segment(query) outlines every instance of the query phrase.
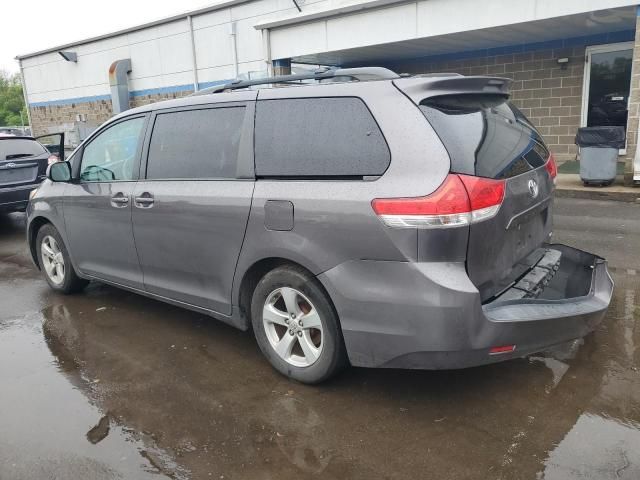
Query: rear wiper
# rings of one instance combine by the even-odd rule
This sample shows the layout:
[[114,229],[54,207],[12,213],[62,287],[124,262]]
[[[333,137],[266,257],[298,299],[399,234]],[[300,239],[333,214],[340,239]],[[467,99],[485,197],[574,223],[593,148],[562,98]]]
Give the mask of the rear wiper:
[[6,160],[9,160],[21,158],[31,157],[34,155],[30,154],[23,153],[21,154],[16,154],[6,155]]

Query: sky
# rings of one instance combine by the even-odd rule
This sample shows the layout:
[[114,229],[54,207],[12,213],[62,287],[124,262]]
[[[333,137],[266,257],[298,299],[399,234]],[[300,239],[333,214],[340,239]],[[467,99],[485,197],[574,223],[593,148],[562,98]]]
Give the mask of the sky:
[[157,0],[110,0],[106,1],[88,0],[43,0],[9,1],[5,0],[0,8],[0,69],[13,73],[19,70],[18,62],[14,58],[19,55],[36,51],[115,31],[193,10],[220,2],[220,0],[181,0],[177,1]]

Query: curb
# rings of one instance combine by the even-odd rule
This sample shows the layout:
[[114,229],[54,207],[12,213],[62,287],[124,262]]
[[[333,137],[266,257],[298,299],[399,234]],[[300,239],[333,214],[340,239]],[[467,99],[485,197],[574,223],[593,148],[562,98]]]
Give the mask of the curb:
[[602,190],[594,190],[563,188],[555,188],[555,198],[573,198],[582,199],[603,200],[624,202],[631,203],[640,203],[640,188],[637,192],[631,191],[607,191],[605,186]]

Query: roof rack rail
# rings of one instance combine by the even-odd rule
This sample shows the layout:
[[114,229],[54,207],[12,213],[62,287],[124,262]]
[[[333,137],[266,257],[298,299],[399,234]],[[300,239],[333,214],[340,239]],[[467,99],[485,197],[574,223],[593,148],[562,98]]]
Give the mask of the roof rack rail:
[[258,85],[277,84],[293,84],[296,82],[304,80],[319,80],[332,79],[337,80],[343,77],[349,78],[353,81],[365,81],[391,79],[396,79],[401,77],[389,69],[381,67],[362,67],[360,68],[320,68],[308,73],[276,76],[257,79],[243,80],[239,79],[223,85],[206,88],[198,91],[192,94],[194,96],[219,93],[230,90],[234,90]]

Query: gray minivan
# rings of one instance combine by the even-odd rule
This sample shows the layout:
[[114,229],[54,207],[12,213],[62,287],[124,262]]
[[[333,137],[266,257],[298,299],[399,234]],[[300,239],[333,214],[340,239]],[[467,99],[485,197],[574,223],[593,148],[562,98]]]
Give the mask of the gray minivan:
[[602,257],[552,242],[552,199],[556,170],[554,160],[534,126],[508,101],[510,80],[490,77],[466,77],[450,74],[404,77],[382,68],[320,70],[311,74],[236,82],[187,97],[132,109],[111,119],[86,140],[67,161],[50,165],[47,179],[33,194],[28,208],[27,235],[33,259],[53,289],[65,293],[80,291],[89,280],[97,280],[204,313],[243,330],[251,328],[264,355],[279,372],[304,383],[320,382],[346,366],[436,369],[463,368],[522,356],[586,335],[604,318],[614,286]]

